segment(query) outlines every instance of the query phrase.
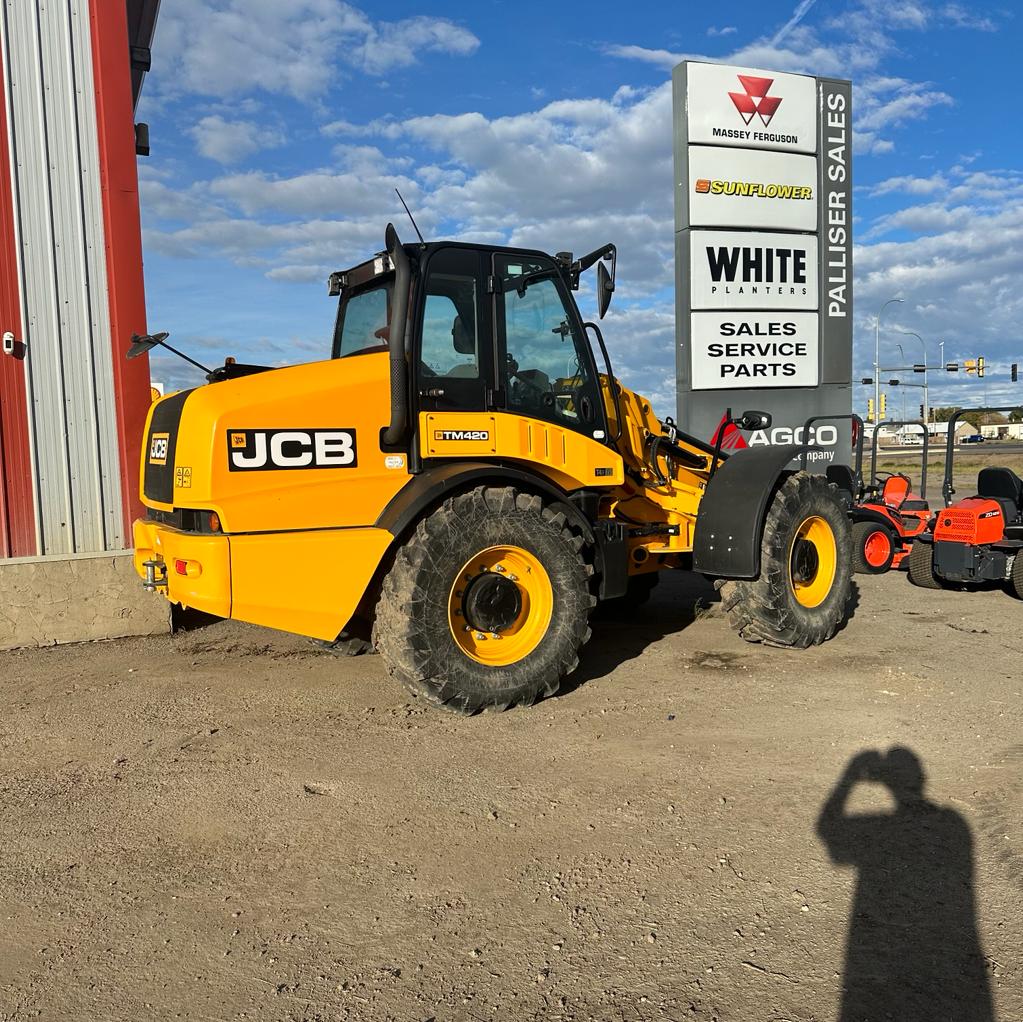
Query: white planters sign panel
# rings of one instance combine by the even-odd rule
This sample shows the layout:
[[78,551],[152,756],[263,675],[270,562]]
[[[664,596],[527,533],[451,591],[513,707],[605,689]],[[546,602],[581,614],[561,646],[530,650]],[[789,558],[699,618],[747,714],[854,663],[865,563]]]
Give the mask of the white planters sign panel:
[[784,153],[703,146],[691,146],[688,153],[689,171],[688,188],[689,226],[708,226],[758,228],[779,228],[814,232],[817,228],[817,163],[814,157]]
[[767,309],[812,310],[818,308],[818,241],[814,235],[787,234],[741,231],[716,231],[694,230],[690,232],[690,280],[692,309]]
[[752,69],[691,62],[688,66],[687,98],[688,142],[809,153],[814,153],[817,147],[816,80],[811,77]]
[[799,387],[816,387],[819,380],[818,314],[809,312],[733,314],[714,312],[693,312],[691,316],[690,340],[693,390]]

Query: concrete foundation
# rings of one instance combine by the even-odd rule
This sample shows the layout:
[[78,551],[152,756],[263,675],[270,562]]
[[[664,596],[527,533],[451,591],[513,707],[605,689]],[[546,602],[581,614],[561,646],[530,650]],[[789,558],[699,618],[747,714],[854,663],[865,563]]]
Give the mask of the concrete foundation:
[[144,591],[133,568],[131,550],[114,553],[8,559],[0,561],[0,650],[120,637],[168,633],[171,629],[170,606],[162,597]]

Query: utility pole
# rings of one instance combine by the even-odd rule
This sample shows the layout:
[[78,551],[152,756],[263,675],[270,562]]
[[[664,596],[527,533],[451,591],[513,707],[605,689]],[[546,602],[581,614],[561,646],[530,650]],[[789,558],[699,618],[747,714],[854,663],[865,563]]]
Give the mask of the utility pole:
[[924,428],[928,430],[930,409],[928,393],[927,362],[927,349],[926,344],[921,336],[915,332],[907,331],[899,331],[904,334],[915,337],[920,341],[923,351],[923,395],[924,399],[923,406],[923,412]]
[[897,298],[892,298],[885,302],[879,309],[875,322],[875,357],[873,369],[874,371],[874,384],[875,390],[874,407],[879,409],[880,403],[880,369],[879,346],[879,329],[881,316],[884,310],[889,304],[898,303],[903,303],[905,299]]

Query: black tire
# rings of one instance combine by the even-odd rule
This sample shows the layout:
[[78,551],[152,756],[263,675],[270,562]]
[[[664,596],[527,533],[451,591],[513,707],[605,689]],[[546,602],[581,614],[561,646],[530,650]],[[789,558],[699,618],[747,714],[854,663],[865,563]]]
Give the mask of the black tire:
[[[890,529],[876,522],[865,521],[852,524],[852,560],[854,572],[874,575],[889,572],[898,548],[897,543],[901,544],[895,537]],[[887,556],[881,561],[871,562],[868,555],[868,544],[881,542],[882,537],[888,548]]]
[[[376,617],[375,640],[391,674],[416,696],[436,706],[466,714],[530,704],[557,691],[563,678],[577,667],[579,650],[589,637],[588,616],[596,601],[589,590],[593,567],[584,558],[584,539],[570,528],[564,513],[545,504],[540,497],[510,488],[480,487],[452,498],[418,523],[414,532],[396,553],[394,564],[385,579]],[[515,662],[494,667],[472,658],[455,640],[449,618],[449,601],[460,572],[479,552],[503,545],[518,547],[539,561],[549,579],[552,598],[549,624],[535,647]]]
[[[851,527],[838,488],[821,476],[800,472],[787,478],[776,492],[766,514],[762,537],[760,574],[757,579],[719,582],[723,606],[734,629],[745,640],[774,646],[803,648],[824,642],[833,635],[845,617],[851,596]],[[833,575],[825,596],[814,606],[805,606],[796,595],[796,585],[816,578],[819,571],[828,569],[825,561],[818,560],[808,579],[798,579],[796,554],[801,554],[807,541],[799,538],[800,530],[813,519],[821,519],[834,541]],[[816,558],[816,547],[811,543],[811,554]]]
[[908,574],[910,582],[915,586],[935,590],[942,589],[943,585],[939,577],[935,575],[933,567],[933,544],[918,541],[913,543],[908,560]]
[[659,581],[659,572],[650,572],[629,577],[627,592],[624,596],[600,601],[594,613],[595,619],[606,620],[628,618],[632,616],[649,601]]
[[1023,552],[1017,552],[1014,558],[1011,576],[1011,583],[1014,594],[1023,601]]

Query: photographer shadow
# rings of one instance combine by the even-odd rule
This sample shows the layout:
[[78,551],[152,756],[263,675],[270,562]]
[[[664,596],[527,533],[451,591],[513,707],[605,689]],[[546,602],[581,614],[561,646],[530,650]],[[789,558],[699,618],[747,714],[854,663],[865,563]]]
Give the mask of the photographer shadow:
[[[834,863],[856,867],[858,875],[850,919],[839,1018],[840,1022],[994,1022],[994,1008],[977,926],[973,878],[972,838],[968,824],[955,810],[931,802],[924,797],[925,775],[920,760],[910,749],[894,747],[884,754],[871,750],[856,755],[822,808],[816,830]],[[847,804],[854,787],[862,781],[887,786],[896,804],[893,812],[858,814],[847,813]]]

